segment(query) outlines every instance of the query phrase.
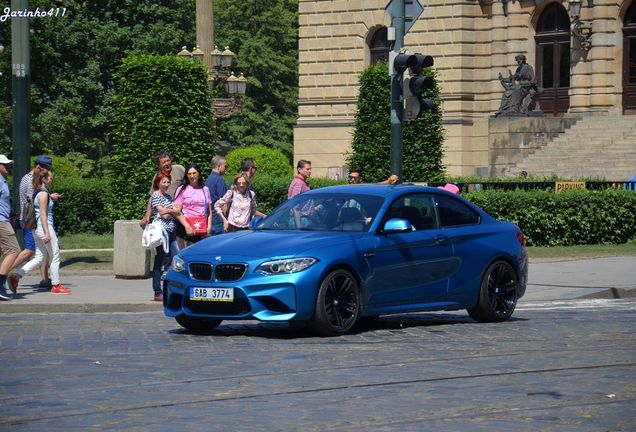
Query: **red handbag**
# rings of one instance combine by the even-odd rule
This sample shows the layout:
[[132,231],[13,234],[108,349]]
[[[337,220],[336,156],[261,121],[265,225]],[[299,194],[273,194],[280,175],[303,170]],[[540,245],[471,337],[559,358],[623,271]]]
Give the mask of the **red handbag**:
[[208,219],[206,215],[199,215],[195,216],[185,216],[187,222],[193,229],[195,235],[203,235],[207,234],[207,219]]

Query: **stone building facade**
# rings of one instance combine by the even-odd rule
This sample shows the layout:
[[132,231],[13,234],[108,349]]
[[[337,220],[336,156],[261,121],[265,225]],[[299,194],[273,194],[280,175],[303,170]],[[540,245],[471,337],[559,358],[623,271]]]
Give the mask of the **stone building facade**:
[[[497,150],[493,136],[502,131],[513,133],[535,127],[541,131],[529,135],[545,137],[563,125],[563,119],[605,115],[622,116],[632,114],[636,108],[636,0],[583,0],[580,15],[581,28],[576,28],[571,2],[546,0],[419,0],[425,9],[405,37],[404,45],[409,51],[425,53],[434,57],[443,99],[444,125],[447,133],[444,162],[450,175],[490,175],[503,173],[495,169],[496,160],[505,164],[520,153]],[[384,10],[389,0],[299,0],[299,117],[294,132],[294,159],[311,159],[315,176],[342,175],[345,164],[344,156],[350,149],[358,88],[358,75],[368,65],[387,54],[386,28],[391,26],[389,14]],[[494,119],[493,114],[498,110],[503,90],[497,74],[515,70],[515,54],[526,54],[528,63],[534,67],[538,82],[546,89],[539,102],[546,122],[526,119]]]

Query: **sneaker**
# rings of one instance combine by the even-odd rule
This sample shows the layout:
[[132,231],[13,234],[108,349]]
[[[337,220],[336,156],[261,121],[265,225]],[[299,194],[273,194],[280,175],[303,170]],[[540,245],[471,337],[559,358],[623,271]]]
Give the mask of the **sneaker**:
[[159,294],[154,295],[154,301],[163,302],[163,294],[161,293]]
[[19,283],[19,279],[21,279],[16,275],[10,275],[7,280],[8,282],[9,288],[14,295],[17,291],[17,288]]
[[56,284],[51,290],[51,294],[71,294],[72,291],[71,290],[66,288],[61,284]]
[[7,291],[6,293],[6,288],[4,284],[1,286],[0,287],[0,301],[10,301],[10,296],[9,298]]
[[39,282],[38,289],[41,290],[51,290],[52,288],[51,280],[49,279],[47,280],[42,280]]

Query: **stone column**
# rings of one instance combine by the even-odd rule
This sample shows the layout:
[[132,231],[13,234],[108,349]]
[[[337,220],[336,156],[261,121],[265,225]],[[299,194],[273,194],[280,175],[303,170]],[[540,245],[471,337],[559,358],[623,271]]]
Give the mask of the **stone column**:
[[213,0],[196,0],[196,43],[204,53],[204,64],[207,70],[212,70],[212,62],[210,54],[214,47],[214,39],[213,4]]

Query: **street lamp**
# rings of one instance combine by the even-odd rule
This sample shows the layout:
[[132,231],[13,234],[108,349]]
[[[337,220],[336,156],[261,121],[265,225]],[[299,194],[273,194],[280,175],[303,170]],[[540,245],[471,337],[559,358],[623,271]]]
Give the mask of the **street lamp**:
[[568,5],[571,21],[571,32],[578,40],[580,49],[586,53],[591,49],[592,43],[591,44],[592,28],[591,23],[586,23],[580,19],[581,15],[582,0],[570,0]]
[[191,52],[187,50],[186,46],[183,46],[180,52],[176,54],[178,55],[177,56],[183,59],[189,60],[192,58],[192,54]]
[[191,53],[193,59],[198,62],[198,63],[203,64],[204,54],[204,52],[200,49],[198,45],[193,49],[193,51]]
[[[217,118],[224,118],[241,111],[243,107],[243,98],[246,92],[247,84],[247,80],[241,72],[238,78],[229,70],[232,66],[235,55],[227,45],[222,53],[215,44],[214,50],[209,53],[211,58],[211,68],[208,69],[208,82],[210,86],[212,95],[217,94],[216,87],[222,84],[221,88],[230,98],[213,98],[211,102],[212,110]],[[177,56],[189,60],[194,60],[203,63],[205,53],[197,45],[191,52],[184,46]]]

